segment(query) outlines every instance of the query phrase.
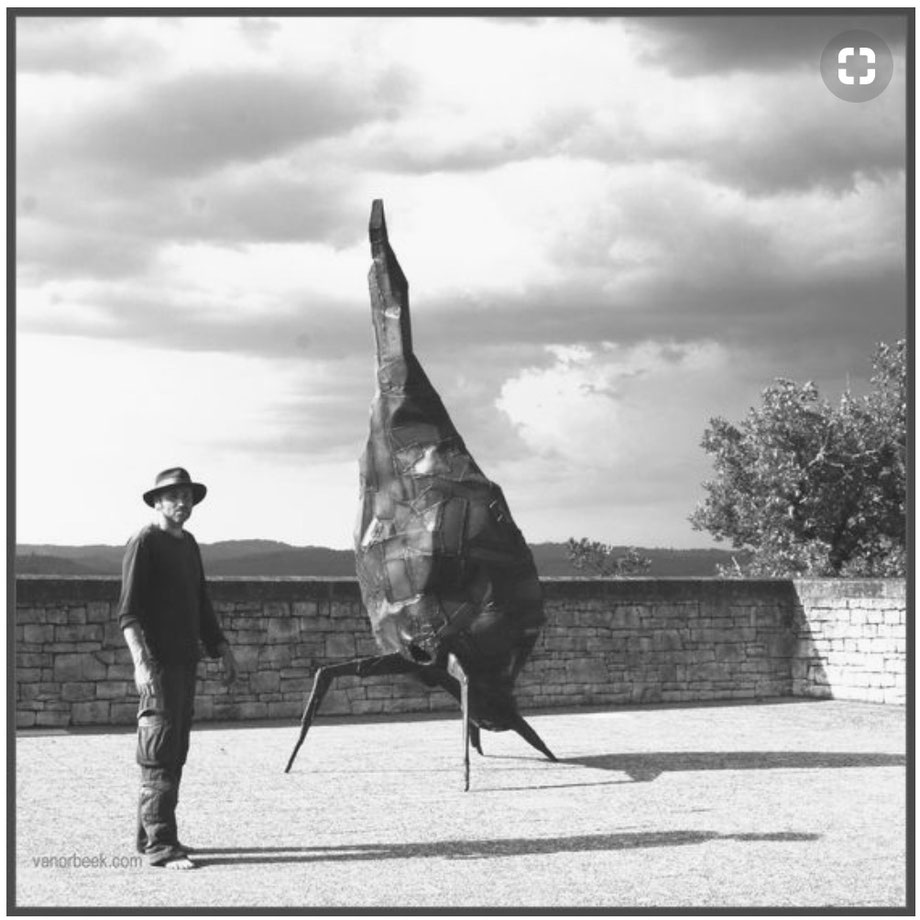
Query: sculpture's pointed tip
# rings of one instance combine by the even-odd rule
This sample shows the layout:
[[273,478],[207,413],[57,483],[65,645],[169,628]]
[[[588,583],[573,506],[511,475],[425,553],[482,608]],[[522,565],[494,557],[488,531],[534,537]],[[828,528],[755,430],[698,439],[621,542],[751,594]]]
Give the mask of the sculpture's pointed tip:
[[545,755],[551,761],[558,760],[545,744],[536,732],[523,718],[519,713],[516,713],[514,722],[511,727],[525,740],[533,747]]
[[371,215],[369,225],[369,232],[371,243],[381,243],[387,241],[387,231],[383,203],[383,199],[375,199],[372,204]]

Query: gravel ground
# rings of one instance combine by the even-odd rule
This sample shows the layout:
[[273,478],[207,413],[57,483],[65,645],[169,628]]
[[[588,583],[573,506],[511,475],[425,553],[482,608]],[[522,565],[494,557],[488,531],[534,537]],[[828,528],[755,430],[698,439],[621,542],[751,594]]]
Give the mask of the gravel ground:
[[903,909],[908,898],[906,864],[906,741],[904,708],[844,702],[777,701],[758,704],[620,708],[534,714],[529,719],[560,761],[545,761],[514,734],[483,733],[484,758],[472,753],[471,791],[462,791],[459,717],[316,721],[290,775],[282,772],[298,732],[295,724],[201,726],[195,730],[179,808],[180,835],[198,851],[199,871],[179,873],[131,865],[138,774],[131,732],[20,731],[16,744],[15,907],[120,908],[150,912],[175,908],[348,910],[505,909],[509,910],[798,908]]

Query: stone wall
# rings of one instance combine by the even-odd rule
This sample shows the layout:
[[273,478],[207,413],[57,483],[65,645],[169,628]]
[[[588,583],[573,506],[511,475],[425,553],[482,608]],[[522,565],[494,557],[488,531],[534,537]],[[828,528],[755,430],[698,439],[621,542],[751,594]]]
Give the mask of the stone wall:
[[520,704],[541,707],[728,699],[750,699],[791,694],[789,661],[793,648],[793,585],[787,581],[737,581],[705,579],[640,579],[632,580],[555,579],[544,581],[548,620],[531,660],[518,682]]
[[[522,709],[595,705],[798,696],[825,696],[899,703],[905,702],[906,611],[904,582],[811,582],[680,579],[591,580],[545,579],[547,623],[516,688]],[[355,580],[335,578],[217,578],[209,582],[215,606],[244,676],[232,693],[221,685],[216,663],[202,665],[196,709],[199,720],[298,719],[318,666],[376,652]],[[131,660],[114,618],[119,591],[118,578],[21,576],[17,579],[15,638],[17,724],[21,727],[132,724],[136,709]],[[323,714],[362,714],[454,710],[455,702],[441,690],[428,690],[411,677],[349,678],[338,680],[322,705]]]
[[792,689],[795,696],[853,699],[884,703],[904,704],[906,700],[907,613],[904,581],[873,581],[820,580],[796,582],[797,603],[795,610],[796,649],[792,665]]

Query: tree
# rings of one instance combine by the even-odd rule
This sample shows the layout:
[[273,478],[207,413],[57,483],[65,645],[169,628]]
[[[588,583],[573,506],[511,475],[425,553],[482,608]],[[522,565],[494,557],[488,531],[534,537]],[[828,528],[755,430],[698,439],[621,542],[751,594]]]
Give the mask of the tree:
[[763,391],[763,407],[751,409],[739,427],[721,418],[712,419],[701,444],[713,460],[716,478],[703,484],[708,495],[689,518],[695,530],[707,530],[719,540],[730,540],[734,548],[751,552],[747,563],[735,568],[754,576],[902,576],[906,570],[907,388],[905,340],[877,346],[873,361],[872,391],[859,399],[847,390],[836,407],[821,398],[815,385],[780,379]]
[[588,570],[598,577],[626,577],[644,574],[651,567],[651,560],[641,555],[635,547],[627,547],[622,554],[615,547],[596,541],[590,541],[585,538],[577,541],[572,537],[567,541],[566,548],[569,561],[574,568],[579,571]]

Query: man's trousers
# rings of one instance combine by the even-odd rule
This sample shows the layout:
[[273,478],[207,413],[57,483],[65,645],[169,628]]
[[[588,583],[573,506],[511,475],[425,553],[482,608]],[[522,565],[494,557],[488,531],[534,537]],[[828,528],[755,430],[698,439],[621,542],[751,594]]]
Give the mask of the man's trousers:
[[151,865],[160,865],[185,854],[179,843],[176,818],[180,780],[188,752],[193,712],[196,677],[196,663],[179,665],[158,666],[156,670],[156,693],[141,695],[138,712],[137,761],[141,769],[141,781],[137,827],[137,850],[146,855]]

